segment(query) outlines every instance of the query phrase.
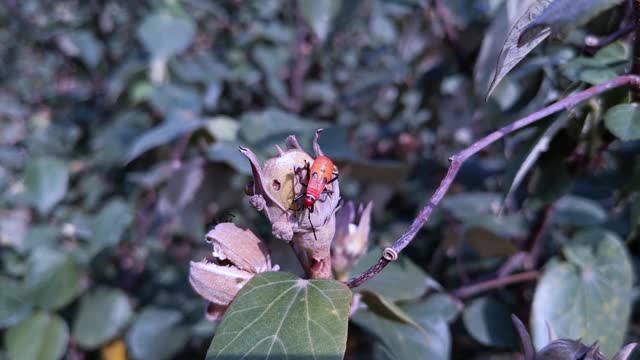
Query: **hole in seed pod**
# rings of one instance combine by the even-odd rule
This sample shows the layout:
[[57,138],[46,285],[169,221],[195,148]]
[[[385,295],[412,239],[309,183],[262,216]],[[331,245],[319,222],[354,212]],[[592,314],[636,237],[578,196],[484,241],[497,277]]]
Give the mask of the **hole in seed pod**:
[[272,185],[272,186],[274,190],[279,191],[281,186],[280,182],[277,180],[273,180]]

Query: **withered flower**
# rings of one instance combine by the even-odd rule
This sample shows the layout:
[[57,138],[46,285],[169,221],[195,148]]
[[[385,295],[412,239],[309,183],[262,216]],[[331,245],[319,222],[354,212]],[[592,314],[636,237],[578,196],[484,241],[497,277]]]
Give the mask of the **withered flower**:
[[278,266],[271,266],[269,253],[264,243],[250,230],[241,229],[232,223],[221,223],[206,234],[206,239],[213,247],[212,256],[199,262],[191,261],[190,266],[189,281],[196,292],[204,298],[215,305],[217,315],[221,316],[224,311],[239,291],[254,275],[263,272],[278,270]]
[[[326,186],[326,190],[315,203],[311,213],[293,201],[306,191],[305,185],[310,177],[304,164],[313,163],[314,159],[301,148],[295,136],[289,136],[286,143],[287,147],[286,152],[276,145],[279,155],[269,159],[261,166],[255,155],[251,150],[241,147],[240,151],[250,160],[253,176],[253,185],[245,189],[250,198],[250,204],[259,211],[264,213],[272,225],[272,234],[277,238],[289,242],[307,274],[310,278],[331,278],[331,264],[330,249],[335,229],[335,213],[338,208],[340,196],[339,185],[337,180]],[[324,155],[317,142],[318,137],[322,130],[316,131],[313,145],[316,156]]]
[[[556,335],[547,323],[549,334],[549,344],[536,353],[533,346],[531,338],[523,323],[514,315],[512,315],[512,321],[516,329],[520,339],[520,344],[525,360],[607,360],[606,356],[600,352],[597,342],[589,346],[583,343],[579,340],[563,339],[556,339]],[[627,360],[637,345],[636,343],[629,343],[618,352],[615,355],[612,360]]]
[[343,281],[348,279],[350,270],[358,259],[367,250],[370,228],[370,222],[373,202],[369,202],[366,206],[359,204],[357,208],[353,202],[349,202],[336,213],[336,228],[331,250],[332,265],[336,279]]

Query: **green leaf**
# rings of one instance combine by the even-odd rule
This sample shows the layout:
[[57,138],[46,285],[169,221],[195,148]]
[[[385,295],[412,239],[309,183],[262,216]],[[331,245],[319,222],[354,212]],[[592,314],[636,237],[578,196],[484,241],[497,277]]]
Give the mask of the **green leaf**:
[[31,310],[31,306],[28,301],[24,298],[24,292],[18,281],[6,276],[0,275],[0,297],[0,329],[15,325],[27,316]]
[[204,122],[194,118],[186,116],[180,116],[180,112],[175,115],[164,123],[147,131],[135,140],[128,153],[126,162],[130,162],[145,152],[153,148],[170,142],[185,134],[189,133],[204,126]]
[[64,44],[63,48],[67,55],[79,57],[89,68],[93,69],[98,65],[104,52],[104,48],[102,44],[95,36],[92,32],[84,30],[80,30],[71,32],[64,37],[62,43]]
[[499,55],[495,72],[487,93],[487,99],[489,97],[504,77],[531,51],[547,37],[550,33],[549,29],[540,31],[526,39],[526,41],[519,41],[523,32],[528,26],[549,4],[553,0],[536,0],[517,21],[510,31]]
[[189,336],[189,332],[187,328],[179,325],[183,317],[179,311],[147,307],[137,316],[134,323],[129,330],[126,337],[131,356],[136,359],[168,359],[173,357],[186,343]]
[[64,354],[69,337],[68,325],[58,315],[41,312],[34,314],[6,332],[5,339],[8,354],[10,359],[31,360],[52,360],[61,359]]
[[81,347],[92,350],[99,347],[114,337],[128,322],[132,315],[132,309],[126,294],[118,289],[101,287],[84,296],[80,303],[80,307],[74,321],[72,334],[74,339]]
[[69,177],[67,165],[63,162],[57,159],[44,157],[36,159],[28,163],[25,173],[25,184],[30,201],[42,215],[48,213],[58,202],[64,198],[68,187]]
[[509,308],[491,297],[487,296],[475,300],[464,309],[463,314],[463,320],[465,327],[475,340],[486,346],[505,347],[514,347],[517,343],[517,339],[513,330],[513,326],[511,321]]
[[614,106],[608,110],[605,116],[605,124],[608,130],[618,138],[623,141],[628,141],[640,139],[640,111],[638,103],[632,103],[630,104],[622,104]]
[[575,196],[565,196],[558,201],[555,208],[555,214],[552,220],[557,224],[579,226],[592,226],[601,224],[607,220],[607,213],[600,205],[600,204],[592,200]]
[[91,254],[95,255],[104,248],[115,245],[119,242],[123,234],[133,220],[133,212],[129,205],[120,199],[114,199],[104,206],[93,220],[92,227],[92,237],[90,245],[91,250]]
[[[294,115],[275,108],[268,108],[267,110],[256,112],[247,112],[242,115],[240,123],[240,134],[248,143],[253,145],[275,141],[280,141],[289,134],[303,135],[301,134],[313,134],[319,128],[323,128],[328,123],[318,122],[306,121]],[[272,143],[268,145],[272,148]]]
[[223,162],[227,164],[239,173],[249,175],[251,174],[251,169],[249,164],[246,160],[246,157],[239,152],[237,143],[232,143],[224,141],[218,141],[210,146],[207,152],[207,158],[210,160]]
[[570,60],[561,67],[562,74],[573,81],[582,81],[594,85],[602,83],[612,79],[624,71],[624,67],[628,61],[628,49],[622,42],[618,41],[600,50],[592,57],[578,57]]
[[[399,259],[388,264],[382,272],[359,287],[360,291],[367,290],[379,294],[390,301],[407,300],[413,300],[423,295],[427,290],[430,284],[434,284],[435,280],[431,279],[423,270],[406,257],[400,257]],[[382,253],[382,249],[372,249],[357,262],[352,271],[353,274],[358,274],[365,271],[377,262]]]
[[[200,112],[203,106],[203,95],[192,87],[172,84],[163,84],[153,88],[149,96],[149,101],[155,110],[163,114],[167,117],[171,117],[176,115],[188,118]],[[189,122],[189,119],[184,120]]]
[[302,15],[318,37],[322,43],[330,33],[333,21],[341,5],[342,1],[332,0],[299,0],[300,11]]
[[222,322],[218,326],[207,355],[207,359],[252,358],[306,358],[343,359],[347,336],[347,325],[350,307],[351,291],[342,283],[332,280],[302,280],[291,274],[282,272],[270,272],[257,275],[244,286],[227,310]]
[[195,34],[195,26],[192,20],[188,18],[175,16],[167,12],[161,11],[147,15],[137,29],[136,35],[147,50],[153,57],[166,59],[185,50],[191,43]]
[[604,11],[621,3],[624,0],[553,0],[535,19],[527,25],[523,31],[519,41],[521,42],[529,42],[531,38],[538,37],[541,32],[548,33],[550,28],[554,34],[562,33],[566,33],[570,30],[587,22]]
[[79,268],[72,259],[68,256],[55,250],[46,248],[35,248],[28,260],[28,270],[24,281],[24,285],[26,293],[25,298],[35,305],[45,309],[58,309],[64,307],[76,298],[82,292],[81,277],[82,275]]
[[612,356],[622,344],[630,314],[632,282],[633,271],[627,249],[617,235],[600,229],[580,231],[564,248],[564,254],[567,260],[562,262],[554,262],[546,268],[537,286],[533,301],[531,319],[533,340],[537,348],[541,348],[547,344],[548,340],[545,322],[548,322],[559,338],[581,339],[585,343],[592,343],[597,340],[601,350],[606,356]]
[[389,301],[382,296],[367,290],[358,292],[362,295],[362,301],[366,304],[368,309],[377,315],[388,319],[406,324],[412,326],[417,330],[427,335],[419,324],[418,324],[412,319],[399,307],[394,303]]
[[374,359],[407,360],[420,359],[449,360],[451,342],[449,330],[446,319],[438,311],[439,307],[432,303],[433,294],[424,301],[408,305],[400,306],[401,310],[418,324],[425,332],[418,331],[414,326],[379,315],[367,309],[359,309],[351,320],[374,337]]

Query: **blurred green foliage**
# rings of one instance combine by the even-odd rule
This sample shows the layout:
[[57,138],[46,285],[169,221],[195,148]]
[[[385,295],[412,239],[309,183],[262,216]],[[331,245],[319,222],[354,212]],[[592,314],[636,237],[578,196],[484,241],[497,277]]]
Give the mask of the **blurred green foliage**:
[[[189,260],[200,260],[212,251],[202,238],[213,224],[230,219],[271,241],[270,225],[248,205],[243,191],[251,170],[236,147],[247,145],[263,158],[277,153],[274,145],[293,133],[307,146],[316,128],[325,127],[320,144],[340,167],[341,192],[346,199],[374,203],[370,244],[385,247],[399,237],[446,173],[448,156],[495,129],[579,89],[611,79],[629,68],[630,47],[624,38],[598,51],[583,44],[586,35],[604,36],[616,31],[628,10],[620,1],[554,0],[557,18],[544,11],[537,22],[508,35],[524,11],[542,1],[460,0],[437,2],[422,0],[258,0],[58,1],[8,0],[0,3],[0,278],[0,359],[112,358],[110,350],[125,343],[129,359],[204,358],[217,325],[205,319],[205,304],[188,285]],[[392,306],[357,311],[349,328],[346,358],[433,359],[492,359],[508,357],[517,351],[508,315],[530,316],[537,346],[544,346],[544,314],[554,314],[557,335],[599,341],[610,356],[624,341],[639,340],[635,263],[639,260],[640,123],[636,104],[629,104],[628,90],[620,88],[530,127],[485,150],[465,164],[445,201],[400,259],[364,287]],[[537,258],[516,268],[541,270],[540,286],[528,283],[477,296],[466,304],[448,295],[450,290],[490,278],[514,253],[534,251]],[[271,240],[273,262],[293,273],[301,272],[288,247]],[[492,95],[485,101],[496,65],[521,61],[516,67],[499,75]],[[516,44],[554,35],[540,45],[525,46],[529,55],[515,54]],[[380,254],[374,246],[353,271],[365,270]],[[548,225],[538,234],[540,218],[549,215]]]

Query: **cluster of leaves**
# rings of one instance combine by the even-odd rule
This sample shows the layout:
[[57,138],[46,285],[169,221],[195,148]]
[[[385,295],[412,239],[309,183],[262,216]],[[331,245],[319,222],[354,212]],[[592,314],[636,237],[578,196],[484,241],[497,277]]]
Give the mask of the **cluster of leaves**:
[[[585,46],[584,38],[615,33],[631,8],[621,0],[434,1],[406,0],[335,1],[329,0],[204,1],[200,0],[129,2],[104,0],[95,2],[22,0],[0,3],[0,260],[0,359],[52,359],[101,355],[109,359],[135,359],[204,358],[217,325],[204,319],[204,304],[187,283],[189,260],[205,258],[211,250],[202,238],[213,222],[231,219],[270,240],[270,225],[248,206],[243,191],[251,169],[236,147],[242,143],[264,157],[277,153],[271,145],[294,133],[306,145],[317,128],[326,128],[320,144],[340,167],[341,195],[348,199],[375,203],[370,243],[387,246],[401,234],[447,171],[447,157],[488,132],[576,91],[611,79],[631,68],[629,43],[623,38],[602,48]],[[603,353],[613,355],[625,340],[637,339],[637,302],[634,264],[639,257],[640,189],[640,125],[637,104],[631,104],[627,89],[618,89],[528,128],[465,163],[450,194],[409,248],[377,277],[355,291],[367,308],[353,313],[346,351],[348,357],[409,359],[488,358],[518,351],[509,313],[528,319],[537,348],[545,346],[547,320],[559,336],[600,342]],[[328,284],[302,284],[285,274],[266,274],[249,283],[228,311],[247,321],[253,305],[295,311],[310,334],[310,320],[326,325],[332,336],[317,335],[317,341],[294,343],[302,352],[315,345],[330,347],[335,335],[346,336],[346,299]],[[466,299],[465,285],[492,278],[507,262],[524,257],[518,268],[541,270],[539,281]],[[288,272],[301,273],[294,257],[282,242],[271,241],[272,261]],[[261,296],[274,304],[253,304],[242,297],[261,283],[270,283]],[[381,250],[375,246],[352,270],[355,275],[375,262]],[[340,319],[341,324],[304,315],[306,304]],[[282,322],[290,336],[307,333],[290,330],[303,325]],[[212,345],[225,341],[223,329]]]

